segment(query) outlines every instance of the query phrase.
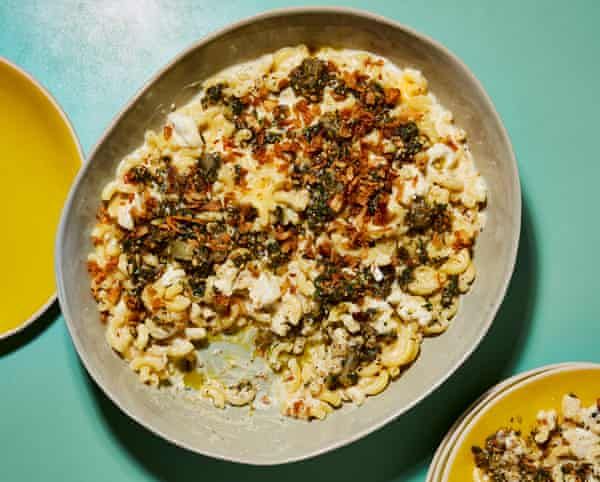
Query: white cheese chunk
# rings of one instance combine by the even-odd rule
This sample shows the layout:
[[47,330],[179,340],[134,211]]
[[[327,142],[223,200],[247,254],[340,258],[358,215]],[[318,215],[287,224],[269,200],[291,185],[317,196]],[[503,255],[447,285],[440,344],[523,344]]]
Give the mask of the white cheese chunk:
[[254,306],[258,308],[268,306],[278,300],[281,295],[279,278],[267,272],[261,272],[259,276],[250,287],[249,294]]
[[170,122],[173,128],[173,135],[175,143],[181,146],[198,147],[202,145],[202,139],[200,135],[196,124],[193,118],[178,112],[174,112],[168,115],[168,122]]

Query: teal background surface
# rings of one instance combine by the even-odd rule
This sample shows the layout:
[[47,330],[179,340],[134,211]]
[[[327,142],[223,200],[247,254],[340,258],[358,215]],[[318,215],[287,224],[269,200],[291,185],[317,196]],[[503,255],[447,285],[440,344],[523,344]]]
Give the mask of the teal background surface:
[[[96,387],[79,362],[56,303],[43,318],[19,336],[0,343],[0,481],[146,481],[151,480],[304,481],[309,480],[422,481],[438,443],[457,416],[486,388],[511,374],[550,363],[580,360],[600,362],[600,298],[598,276],[600,158],[599,153],[600,2],[593,0],[554,1],[410,0],[363,0],[344,3],[398,20],[440,41],[466,62],[488,91],[506,125],[517,155],[523,191],[523,227],[517,266],[509,291],[491,330],[473,356],[440,389],[406,415],[373,434],[345,448],[312,460],[279,467],[250,467],[217,461],[183,451],[161,440],[123,415]],[[165,63],[196,39],[234,21],[270,8],[302,4],[294,1],[99,1],[95,2],[0,0],[0,54],[29,71],[49,89],[71,118],[86,154],[124,103]]]

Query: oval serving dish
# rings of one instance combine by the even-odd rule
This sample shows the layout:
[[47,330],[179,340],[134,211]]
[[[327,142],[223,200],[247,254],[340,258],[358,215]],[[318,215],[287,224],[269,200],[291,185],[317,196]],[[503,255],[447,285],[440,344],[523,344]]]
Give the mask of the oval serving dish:
[[[56,269],[61,306],[77,351],[88,371],[105,393],[128,415],[160,436],[190,450],[217,458],[259,465],[285,463],[314,456],[349,443],[381,427],[408,410],[434,390],[458,368],[477,346],[488,330],[503,298],[514,267],[520,231],[521,205],[518,171],[509,139],[491,102],[481,86],[465,65],[441,45],[393,21],[364,12],[341,8],[300,8],[268,12],[234,24],[201,40],[178,57],[153,78],[118,115],[97,145],[75,183],[64,211],[56,248]],[[402,67],[410,66],[422,71],[441,103],[453,112],[458,125],[466,130],[479,171],[488,180],[489,196],[487,226],[480,236],[476,250],[478,278],[446,334],[426,341],[421,355],[413,366],[381,396],[368,400],[360,409],[350,408],[338,411],[322,422],[284,421],[270,413],[253,413],[232,409],[220,411],[208,406],[192,404],[163,392],[145,388],[106,343],[94,300],[89,292],[89,280],[84,260],[91,247],[89,236],[93,225],[102,187],[110,180],[120,159],[143,142],[144,131],[162,125],[173,101],[180,107],[198,91],[189,87],[228,66],[247,61],[286,46],[302,44],[366,50],[385,57]]]

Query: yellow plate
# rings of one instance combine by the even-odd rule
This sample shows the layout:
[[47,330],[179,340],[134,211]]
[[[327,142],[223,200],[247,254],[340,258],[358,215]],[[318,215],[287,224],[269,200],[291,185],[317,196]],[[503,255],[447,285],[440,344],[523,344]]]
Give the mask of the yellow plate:
[[437,481],[442,479],[442,475],[451,452],[461,432],[480,411],[492,400],[501,393],[516,384],[528,378],[543,372],[560,367],[565,367],[571,365],[563,363],[562,364],[550,365],[534,369],[530,371],[518,374],[503,381],[494,386],[487,391],[468,407],[466,411],[455,421],[442,441],[439,445],[430,465],[426,480],[428,482]]
[[[600,395],[600,365],[596,366],[559,368],[527,379],[510,388],[493,400],[471,421],[459,439],[449,459],[443,480],[447,482],[466,482],[474,480],[472,476],[475,467],[471,449],[473,445],[483,445],[487,436],[494,433],[500,428],[510,426],[527,432],[534,426],[538,410],[556,409],[560,413],[562,397],[567,393],[574,393],[579,396],[584,404],[591,405]],[[519,422],[514,421],[517,417],[521,417]]]
[[37,318],[55,298],[53,260],[54,238],[62,207],[71,183],[81,163],[82,155],[76,136],[67,118],[53,98],[29,75],[4,59],[0,58],[0,147],[2,154],[0,158],[0,177],[2,188],[2,225],[0,243],[3,261],[2,275],[0,279],[0,339],[16,333]]

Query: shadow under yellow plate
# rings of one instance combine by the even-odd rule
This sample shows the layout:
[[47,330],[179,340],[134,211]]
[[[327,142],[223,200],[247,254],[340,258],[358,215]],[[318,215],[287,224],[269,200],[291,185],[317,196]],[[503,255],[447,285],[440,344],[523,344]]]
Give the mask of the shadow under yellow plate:
[[80,151],[74,134],[66,118],[49,95],[24,73],[0,57],[0,178],[2,186],[2,207],[0,245],[3,262],[2,276],[0,276],[0,338],[11,334],[40,314],[54,298],[55,292],[53,261],[54,241],[61,210],[71,183],[81,163]]
[[527,434],[534,425],[538,410],[554,409],[561,413],[561,402],[564,394],[575,393],[587,407],[600,397],[600,365],[596,368],[568,368],[541,374],[520,383],[497,398],[476,417],[466,429],[466,435],[458,441],[454,453],[450,456],[447,482],[468,482],[473,480],[472,475],[475,467],[471,450],[472,445],[483,446],[487,437],[503,427],[520,429]]

